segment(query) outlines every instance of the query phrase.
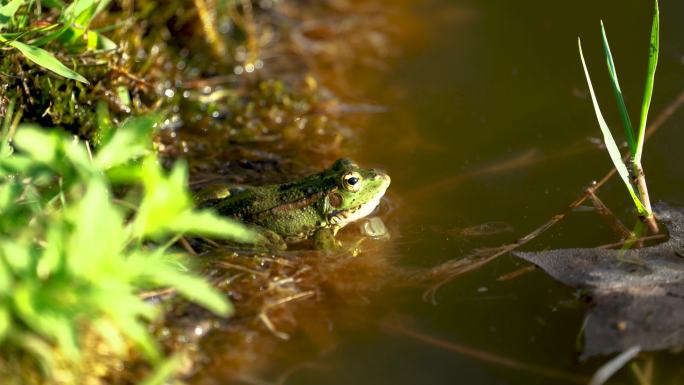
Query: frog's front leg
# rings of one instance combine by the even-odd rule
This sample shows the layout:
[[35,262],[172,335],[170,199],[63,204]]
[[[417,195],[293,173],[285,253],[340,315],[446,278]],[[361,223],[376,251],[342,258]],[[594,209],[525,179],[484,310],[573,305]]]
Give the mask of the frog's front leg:
[[265,227],[253,224],[245,224],[249,229],[254,231],[257,234],[257,238],[254,243],[255,248],[259,249],[278,250],[287,250],[287,245],[284,239],[280,235],[273,231]]
[[335,239],[335,235],[336,231],[330,228],[321,228],[316,231],[313,236],[313,243],[315,248],[321,250],[333,250],[341,248],[341,243]]

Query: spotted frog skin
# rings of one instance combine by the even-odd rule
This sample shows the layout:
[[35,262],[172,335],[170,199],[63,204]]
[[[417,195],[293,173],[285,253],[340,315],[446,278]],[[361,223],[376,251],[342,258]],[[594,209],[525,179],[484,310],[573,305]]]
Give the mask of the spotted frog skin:
[[257,244],[273,249],[285,249],[287,244],[312,238],[315,247],[319,249],[330,249],[340,246],[334,237],[339,229],[370,214],[376,208],[390,183],[390,178],[385,172],[375,169],[360,168],[357,164],[347,159],[339,159],[328,169],[293,182],[255,187],[250,187],[219,200],[213,206],[220,214],[233,217],[247,224],[261,236]]

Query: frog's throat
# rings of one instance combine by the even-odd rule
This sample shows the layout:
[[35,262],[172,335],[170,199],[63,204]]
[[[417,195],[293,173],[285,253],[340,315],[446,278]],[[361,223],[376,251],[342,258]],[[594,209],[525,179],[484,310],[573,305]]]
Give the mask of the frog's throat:
[[331,225],[340,228],[345,226],[350,223],[365,217],[372,213],[379,203],[382,196],[380,193],[378,196],[358,206],[342,211],[335,211],[331,213],[328,220]]

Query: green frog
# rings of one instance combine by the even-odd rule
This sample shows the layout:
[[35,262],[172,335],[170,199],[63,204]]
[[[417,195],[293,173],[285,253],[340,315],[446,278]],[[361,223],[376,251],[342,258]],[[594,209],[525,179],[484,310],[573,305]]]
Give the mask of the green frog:
[[328,169],[293,182],[255,187],[249,187],[231,194],[225,198],[217,200],[212,205],[220,214],[233,217],[247,224],[261,236],[256,245],[273,249],[285,249],[287,244],[310,239],[317,249],[333,249],[341,246],[335,237],[339,229],[372,213],[379,203],[390,183],[390,175],[380,170],[360,167],[350,159],[339,159]]

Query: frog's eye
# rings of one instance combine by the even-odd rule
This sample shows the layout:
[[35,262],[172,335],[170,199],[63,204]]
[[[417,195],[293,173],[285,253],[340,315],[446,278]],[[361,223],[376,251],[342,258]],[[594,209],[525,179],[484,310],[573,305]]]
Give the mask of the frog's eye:
[[347,190],[352,191],[356,191],[360,190],[362,177],[358,172],[349,172],[344,175],[342,180],[343,182],[343,187]]

